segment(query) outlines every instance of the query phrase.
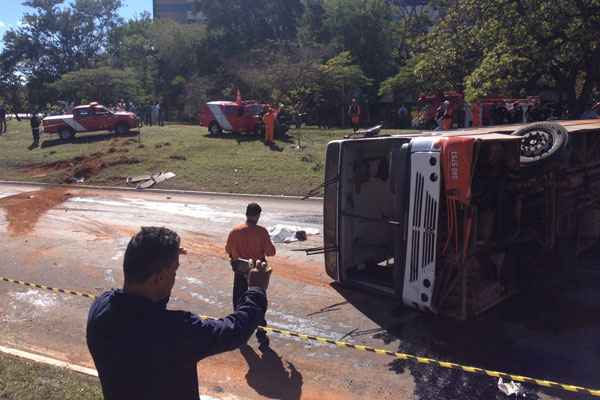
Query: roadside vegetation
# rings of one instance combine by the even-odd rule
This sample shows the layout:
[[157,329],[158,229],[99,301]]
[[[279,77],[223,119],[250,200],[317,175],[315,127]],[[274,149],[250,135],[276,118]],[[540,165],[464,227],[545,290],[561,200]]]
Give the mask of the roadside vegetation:
[[249,7],[246,0],[196,0],[196,11],[204,17],[192,24],[180,24],[167,19],[154,19],[148,12],[126,22],[119,15],[122,0],[100,0],[80,1],[50,0],[28,2],[21,23],[7,30],[0,58],[0,98],[14,110],[62,110],[61,101],[80,103],[96,101],[110,106],[122,98],[138,107],[160,101],[170,120],[191,120],[205,100],[233,99],[238,87],[244,97],[285,105],[289,111],[306,114],[328,113],[334,126],[348,126],[347,107],[352,97],[357,97],[369,122],[398,123],[395,112],[401,102],[412,108],[419,95],[461,91],[470,102],[490,96],[511,98],[547,94],[547,98],[561,103],[569,117],[577,117],[600,97],[600,69],[597,61],[600,55],[600,3],[596,0],[456,0],[401,1],[397,0],[258,0]]
[[347,134],[349,130],[292,129],[287,139],[277,141],[277,149],[272,149],[264,145],[260,136],[224,134],[217,137],[209,136],[207,130],[196,125],[167,125],[163,127],[143,127],[141,137],[134,132],[127,136],[116,136],[107,132],[80,134],[70,142],[63,142],[55,135],[42,135],[40,148],[28,150],[32,140],[28,121],[17,122],[13,120],[8,123],[8,134],[0,136],[0,179],[60,183],[68,183],[83,179],[84,184],[126,186],[126,177],[172,170],[178,176],[160,184],[159,188],[171,188],[206,191],[284,195],[301,195],[323,182],[325,149],[328,142]]
[[98,379],[64,369],[37,363],[10,356],[0,353],[0,399],[5,400],[98,400],[102,399],[102,393]]

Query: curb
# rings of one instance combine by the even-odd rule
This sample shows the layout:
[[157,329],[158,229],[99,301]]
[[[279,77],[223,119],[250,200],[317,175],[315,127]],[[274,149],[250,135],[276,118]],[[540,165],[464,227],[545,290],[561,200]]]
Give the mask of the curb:
[[[8,355],[51,366],[67,369],[74,372],[93,377],[98,378],[98,372],[94,369],[85,367],[59,360],[49,357],[0,345],[0,352]],[[199,400],[221,400],[222,398],[211,397],[211,396],[201,394]],[[229,397],[227,398],[238,400],[238,397]]]
[[20,358],[48,365],[66,369],[89,376],[98,377],[98,374],[96,370],[92,368],[88,368],[49,357],[33,353],[4,346],[0,346],[0,352],[6,354]]
[[304,200],[302,196],[273,195],[259,194],[228,193],[224,192],[214,192],[171,189],[149,189],[139,190],[134,188],[114,186],[100,186],[92,185],[70,184],[57,184],[40,182],[14,181],[6,181],[0,180],[0,185],[4,184],[9,185],[32,186],[59,187],[66,188],[87,189],[111,191],[133,192],[140,193],[145,192],[163,194],[174,194],[200,196],[215,196],[228,197],[251,198],[262,198],[276,200],[323,202],[323,197],[314,197]]

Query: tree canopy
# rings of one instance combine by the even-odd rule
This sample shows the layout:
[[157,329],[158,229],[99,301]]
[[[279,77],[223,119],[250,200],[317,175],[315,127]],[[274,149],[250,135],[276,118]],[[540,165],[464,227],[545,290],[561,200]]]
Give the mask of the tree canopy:
[[118,15],[122,0],[75,0],[67,4],[62,0],[29,0],[21,25],[6,32],[0,60],[0,86],[13,101],[42,107],[60,98],[75,96],[80,81],[83,98],[92,94],[84,84],[85,79],[115,80],[95,94],[101,102],[125,95],[140,102],[163,100],[166,109],[195,114],[193,108],[206,99],[233,95],[239,87],[245,96],[267,101],[283,102],[299,110],[319,98],[343,106],[354,94],[372,105],[382,96],[408,98],[450,90],[463,91],[469,101],[493,95],[522,96],[553,92],[576,115],[598,97],[600,72],[600,0],[289,0],[257,0],[250,4],[243,0],[203,0],[196,5],[204,17],[204,22],[184,25],[168,20],[154,20],[147,13],[125,22]]

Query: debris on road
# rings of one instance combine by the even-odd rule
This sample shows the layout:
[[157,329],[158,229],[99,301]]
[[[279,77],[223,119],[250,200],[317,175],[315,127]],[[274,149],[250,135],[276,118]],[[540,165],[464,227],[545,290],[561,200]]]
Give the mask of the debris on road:
[[312,235],[317,235],[321,232],[315,228],[302,228],[304,227],[285,225],[278,224],[274,226],[269,228],[268,231],[272,241],[275,243],[288,243],[298,241],[303,241],[307,240],[307,236]]
[[126,181],[128,184],[137,183],[136,189],[147,189],[176,176],[176,174],[172,172],[161,172],[151,175],[144,175],[133,177],[128,177]]
[[142,176],[128,177],[127,176],[126,183],[128,184],[137,183],[148,180],[152,179],[151,176],[152,175],[140,175]]
[[516,383],[512,381],[504,382],[502,378],[499,378],[498,383],[498,389],[506,395],[509,396],[515,395],[515,398],[518,398],[521,394],[524,398],[526,394],[523,394],[522,386],[520,383]]

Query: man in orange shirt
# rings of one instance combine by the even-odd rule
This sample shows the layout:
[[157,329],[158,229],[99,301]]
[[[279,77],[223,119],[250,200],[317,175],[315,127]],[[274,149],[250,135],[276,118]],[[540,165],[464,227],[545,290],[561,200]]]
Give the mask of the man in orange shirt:
[[274,144],[275,128],[277,113],[275,109],[269,106],[266,111],[263,118],[265,125],[265,144],[268,145]]
[[[275,256],[276,250],[266,229],[258,224],[262,209],[257,203],[251,203],[247,205],[246,214],[246,223],[236,226],[229,234],[225,249],[229,256],[231,261],[231,265],[234,272],[233,299],[233,304],[234,312],[237,308],[240,301],[248,289],[248,272],[246,263],[237,261],[240,259],[249,260],[249,259],[265,261],[267,256]],[[258,330],[256,335],[261,347],[268,347],[269,341],[264,331]],[[258,326],[266,326],[266,321],[263,319]]]

